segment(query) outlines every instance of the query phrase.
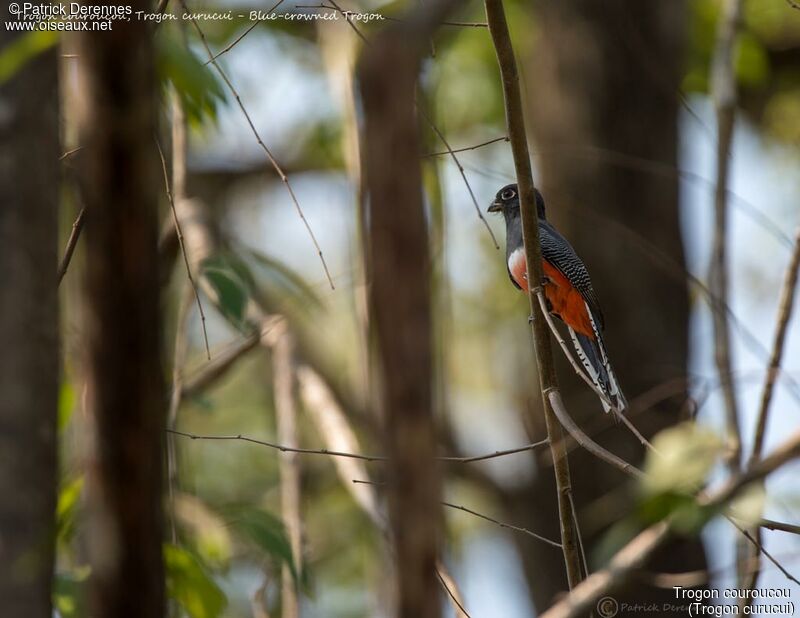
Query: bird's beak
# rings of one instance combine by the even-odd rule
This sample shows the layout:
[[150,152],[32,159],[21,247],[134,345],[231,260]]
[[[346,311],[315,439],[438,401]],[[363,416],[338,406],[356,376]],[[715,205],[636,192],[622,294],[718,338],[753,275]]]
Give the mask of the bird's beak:
[[495,202],[492,202],[488,209],[488,212],[492,213],[497,212],[501,212],[502,210],[502,203],[498,201],[493,201]]

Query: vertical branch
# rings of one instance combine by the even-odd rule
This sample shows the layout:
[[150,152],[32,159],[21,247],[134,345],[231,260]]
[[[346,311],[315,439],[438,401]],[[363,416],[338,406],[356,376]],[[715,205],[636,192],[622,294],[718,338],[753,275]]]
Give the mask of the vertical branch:
[[[47,618],[53,615],[51,601],[57,473],[57,446],[56,425],[59,380],[58,297],[53,274],[58,239],[59,155],[57,48],[31,59],[0,85],[0,233],[0,270],[3,274],[3,291],[0,297],[0,493],[0,604],[2,615]],[[24,41],[24,34],[4,29],[0,34],[0,48],[5,50]],[[18,18],[6,6],[0,11],[6,24]]]
[[539,373],[545,420],[553,462],[557,488],[562,545],[569,587],[575,587],[582,579],[581,559],[577,532],[571,498],[571,482],[566,449],[561,430],[547,394],[557,388],[554,360],[548,328],[537,301],[536,294],[541,289],[542,275],[541,247],[539,242],[537,213],[534,207],[534,186],[529,156],[517,67],[504,10],[502,0],[485,0],[487,20],[497,56],[503,84],[507,124],[519,190],[526,262],[529,279],[529,304],[531,309],[533,338]]
[[740,468],[741,444],[738,409],[733,379],[730,346],[730,328],[726,309],[729,294],[727,249],[728,207],[727,203],[730,156],[734,129],[736,96],[736,88],[733,61],[734,44],[741,10],[741,0],[726,0],[723,5],[723,12],[718,31],[716,48],[711,71],[712,92],[717,114],[717,169],[714,205],[715,211],[713,244],[709,278],[709,286],[713,296],[711,304],[713,312],[715,359],[724,400],[728,446],[728,466],[733,474]]
[[[80,80],[85,101],[80,118],[80,143],[86,148],[80,164],[85,205],[85,328],[87,335],[87,401],[95,426],[95,448],[87,477],[92,534],[89,538],[91,571],[90,590],[91,614],[99,616],[158,618],[164,615],[164,573],[162,555],[162,445],[167,399],[163,383],[157,247],[158,229],[157,217],[159,177],[153,138],[157,124],[156,102],[157,96],[152,40],[146,21],[115,22],[113,31],[79,33]],[[149,3],[134,0],[133,10],[149,11]]]
[[753,449],[748,465],[752,465],[761,458],[769,411],[775,384],[780,369],[788,327],[791,317],[800,268],[800,228],[796,231],[794,249],[784,279],[779,304],[776,330],[761,396],[755,433]]
[[[278,439],[281,444],[296,449],[298,444],[296,418],[294,341],[285,321],[280,321],[264,336],[273,351],[272,360],[276,418]],[[285,452],[280,455],[279,475],[280,479],[282,517],[287,530],[293,557],[298,571],[301,567],[301,537],[302,533],[300,495],[300,468],[296,453]],[[282,570],[282,587],[281,602],[283,618],[296,618],[300,615],[299,608],[298,589],[291,571],[285,564]]]
[[[714,202],[714,228],[709,276],[709,283],[714,331],[714,355],[724,401],[727,446],[726,461],[731,474],[737,474],[741,465],[741,436],[730,346],[730,328],[727,310],[729,293],[727,246],[728,216],[728,187],[731,149],[734,132],[736,97],[736,87],[733,60],[734,47],[741,10],[741,0],[725,0],[718,28],[716,45],[711,70],[711,88],[717,115],[717,166]],[[750,558],[758,559],[744,540],[738,539],[737,544],[737,569],[740,585],[747,586],[756,579],[753,575],[748,575],[747,564]]]
[[429,239],[422,194],[419,133],[413,93],[428,39],[453,4],[452,0],[439,0],[419,8],[406,20],[386,26],[363,52],[358,73],[364,113],[363,162],[369,212],[366,217],[371,284],[369,296],[372,322],[374,326],[381,387],[380,401],[385,417],[385,441],[389,459],[387,467],[389,515],[393,543],[398,601],[397,616],[405,618],[438,618],[441,612],[436,567],[441,531],[441,477],[436,461],[436,432],[433,418],[431,316]]

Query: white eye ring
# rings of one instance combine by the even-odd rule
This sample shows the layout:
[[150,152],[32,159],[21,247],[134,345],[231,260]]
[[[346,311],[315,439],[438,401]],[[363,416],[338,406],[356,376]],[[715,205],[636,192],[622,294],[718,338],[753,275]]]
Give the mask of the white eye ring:
[[515,191],[512,189],[507,189],[501,193],[501,199],[505,200],[509,200],[515,197],[516,195]]

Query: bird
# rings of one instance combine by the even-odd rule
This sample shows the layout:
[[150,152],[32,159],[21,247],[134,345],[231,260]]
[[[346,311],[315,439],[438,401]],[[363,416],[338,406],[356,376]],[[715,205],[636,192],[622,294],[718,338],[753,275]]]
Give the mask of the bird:
[[[627,408],[627,404],[609,360],[603,339],[604,319],[587,268],[568,241],[547,221],[544,198],[538,190],[534,189],[538,221],[538,229],[542,255],[543,287],[549,313],[566,325],[577,354],[591,381],[604,395],[606,399],[601,399],[604,411],[608,412],[613,408],[620,414]],[[520,209],[519,191],[516,182],[500,188],[488,209],[489,213],[502,213],[506,224],[506,256],[509,278],[516,288],[528,292],[528,281]]]

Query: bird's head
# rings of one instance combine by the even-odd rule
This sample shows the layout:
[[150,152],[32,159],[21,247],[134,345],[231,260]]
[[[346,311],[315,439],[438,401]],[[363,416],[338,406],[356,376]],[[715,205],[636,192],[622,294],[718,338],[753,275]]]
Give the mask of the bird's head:
[[[488,208],[488,212],[501,212],[506,217],[518,215],[520,207],[517,183],[513,183],[507,185],[498,191],[494,200]],[[545,219],[545,207],[544,200],[541,194],[538,190],[534,189],[537,210],[537,214],[540,219]]]

